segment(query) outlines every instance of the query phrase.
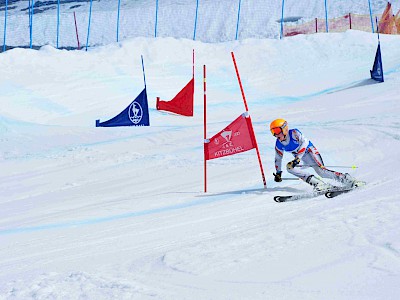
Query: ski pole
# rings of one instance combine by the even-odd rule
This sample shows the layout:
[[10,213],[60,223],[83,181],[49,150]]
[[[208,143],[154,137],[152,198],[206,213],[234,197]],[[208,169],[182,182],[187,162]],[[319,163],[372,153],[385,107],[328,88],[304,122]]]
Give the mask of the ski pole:
[[[354,165],[352,166],[320,166],[322,167],[337,168],[349,168],[354,169],[358,168],[358,167]],[[297,167],[311,167],[316,165],[297,165]]]
[[299,178],[280,178],[283,180],[302,180]]

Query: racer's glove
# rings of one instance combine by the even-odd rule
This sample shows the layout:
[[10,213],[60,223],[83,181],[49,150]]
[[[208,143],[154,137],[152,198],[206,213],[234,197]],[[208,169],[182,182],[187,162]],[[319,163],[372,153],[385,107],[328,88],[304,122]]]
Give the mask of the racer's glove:
[[300,160],[298,157],[288,163],[287,166],[288,169],[292,169],[298,165],[300,164]]
[[280,182],[282,181],[281,174],[282,176],[282,171],[278,171],[278,172],[275,173],[277,174],[273,173],[274,177],[275,175],[274,180],[276,182]]

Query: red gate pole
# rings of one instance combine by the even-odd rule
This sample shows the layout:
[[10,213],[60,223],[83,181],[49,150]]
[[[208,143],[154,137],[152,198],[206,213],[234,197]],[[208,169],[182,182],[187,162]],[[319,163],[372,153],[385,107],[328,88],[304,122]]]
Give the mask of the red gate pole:
[[195,65],[195,55],[194,50],[193,48],[192,61],[192,75],[194,79]]
[[[231,53],[232,57],[238,80],[244,103],[247,114],[248,112],[248,108],[247,103],[243,89],[240,77],[237,66],[233,51]],[[252,127],[253,133],[253,137],[255,142],[257,155],[263,180],[264,188],[266,188],[266,182],[264,173],[261,160],[257,142],[256,139],[253,128]],[[248,114],[250,121],[251,125],[252,124],[250,115]]]
[[204,99],[204,191],[206,194],[207,190],[207,172],[206,153],[206,138],[207,140],[206,133],[206,67],[207,66],[203,65],[203,81]]

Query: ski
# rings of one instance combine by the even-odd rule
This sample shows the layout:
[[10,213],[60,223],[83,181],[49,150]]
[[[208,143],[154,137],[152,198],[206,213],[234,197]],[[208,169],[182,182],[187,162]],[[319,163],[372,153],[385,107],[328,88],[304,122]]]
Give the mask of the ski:
[[331,191],[327,191],[325,194],[326,197],[329,198],[333,198],[342,194],[350,192],[356,189],[364,187],[366,184],[366,182],[361,181],[357,181],[356,185],[352,187],[348,188],[344,188],[337,190]]
[[354,190],[355,189],[360,188],[366,185],[366,182],[361,181],[357,181],[357,185],[353,187],[349,188],[338,187],[336,186],[332,186],[331,190],[320,191],[316,191],[299,194],[283,196],[275,196],[274,199],[275,202],[280,202],[295,201],[295,200],[311,198],[317,197],[321,195],[324,195],[328,198],[333,198],[340,195],[344,193],[347,193]]
[[325,193],[325,196],[328,198],[333,198],[342,194],[347,193],[355,189],[356,188],[349,188],[351,189],[346,189],[334,191],[329,191]]
[[311,192],[305,193],[292,195],[282,196],[274,196],[274,201],[277,202],[284,202],[293,201],[301,199],[313,198],[322,195],[324,195],[325,192],[321,192],[313,191],[315,192]]

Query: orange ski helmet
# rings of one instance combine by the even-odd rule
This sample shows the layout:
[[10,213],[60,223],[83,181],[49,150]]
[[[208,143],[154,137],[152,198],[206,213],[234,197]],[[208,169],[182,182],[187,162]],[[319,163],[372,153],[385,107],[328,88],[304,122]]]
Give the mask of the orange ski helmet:
[[286,120],[282,119],[275,119],[275,120],[271,122],[270,127],[271,134],[275,136],[281,133],[285,136],[288,134],[289,128]]

